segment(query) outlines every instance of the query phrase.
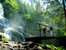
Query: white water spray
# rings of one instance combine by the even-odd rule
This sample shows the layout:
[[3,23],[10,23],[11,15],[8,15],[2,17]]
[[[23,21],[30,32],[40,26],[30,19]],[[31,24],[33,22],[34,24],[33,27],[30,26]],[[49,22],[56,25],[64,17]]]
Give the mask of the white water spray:
[[0,27],[1,27],[0,31],[2,28],[4,33],[2,34],[4,35],[8,38],[10,39],[10,36],[4,32],[4,29],[8,27],[7,19],[4,17],[2,16],[4,16],[4,12],[1,2],[0,5]]
[[[24,41],[25,40],[23,35],[22,32],[21,32],[23,30],[23,27],[22,26],[19,26],[19,24],[21,21],[13,21],[11,23],[8,23],[8,19],[4,17],[4,11],[1,3],[0,3],[0,27],[2,27],[3,30],[4,32],[4,35],[6,35],[8,38],[12,39],[12,37],[14,37],[14,39],[16,39],[16,40],[21,40]],[[19,37],[16,36],[18,34],[19,36],[21,36],[21,39]],[[17,19],[15,18],[14,20]],[[13,32],[15,32],[13,33]],[[13,23],[14,22],[14,23]],[[18,23],[17,22],[18,22]],[[16,23],[17,23],[17,24]],[[1,29],[0,29],[1,30]],[[20,31],[21,30],[21,31]]]

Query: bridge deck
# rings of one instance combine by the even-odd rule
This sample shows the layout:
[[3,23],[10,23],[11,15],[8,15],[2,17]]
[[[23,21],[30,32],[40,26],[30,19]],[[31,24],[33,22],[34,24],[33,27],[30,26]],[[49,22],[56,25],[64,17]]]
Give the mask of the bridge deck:
[[32,41],[36,43],[39,42],[37,43],[41,43],[41,40],[45,40],[52,39],[57,39],[58,42],[60,46],[66,46],[66,36],[59,36],[55,37],[57,36],[54,36],[50,37],[37,37],[25,38],[26,41]]
[[26,41],[35,41],[44,40],[53,39],[57,38],[55,39],[66,39],[66,36],[50,36],[48,37],[35,37],[25,38]]

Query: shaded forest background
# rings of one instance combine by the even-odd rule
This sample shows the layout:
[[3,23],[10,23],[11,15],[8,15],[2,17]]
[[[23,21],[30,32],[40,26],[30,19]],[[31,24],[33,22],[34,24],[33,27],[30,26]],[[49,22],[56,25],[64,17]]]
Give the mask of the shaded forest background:
[[19,25],[23,27],[23,29],[22,30],[25,37],[29,37],[40,36],[39,28],[37,23],[45,22],[49,25],[53,26],[54,30],[55,33],[53,33],[57,36],[66,36],[65,28],[64,24],[65,25],[64,10],[63,6],[63,2],[62,2],[58,0],[30,0],[30,2],[29,3],[25,2],[22,1],[24,0],[4,0],[0,1],[2,2],[4,10],[4,18],[5,16],[8,20],[10,25],[14,27],[14,25]]

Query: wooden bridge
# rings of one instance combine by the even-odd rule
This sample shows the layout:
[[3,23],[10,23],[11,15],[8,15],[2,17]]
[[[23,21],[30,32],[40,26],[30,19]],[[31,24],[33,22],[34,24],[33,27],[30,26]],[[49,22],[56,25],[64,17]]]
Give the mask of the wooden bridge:
[[25,38],[25,41],[32,41],[38,43],[42,42],[40,41],[43,40],[53,39],[57,39],[58,43],[62,46],[66,46],[66,36],[51,36],[49,37],[37,37]]

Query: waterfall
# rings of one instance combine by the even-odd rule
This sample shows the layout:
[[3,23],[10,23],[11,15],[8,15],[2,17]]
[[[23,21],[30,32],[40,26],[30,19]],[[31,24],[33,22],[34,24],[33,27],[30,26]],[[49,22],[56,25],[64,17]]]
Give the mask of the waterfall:
[[[1,2],[0,4],[0,29],[1,27],[0,32],[3,32],[3,34],[7,36],[9,39],[17,41],[24,41],[25,40],[23,34],[23,27],[18,24],[22,21],[19,22],[14,20],[19,18],[15,18],[14,18],[12,22],[11,20],[10,24],[8,19],[4,17],[4,12]],[[21,19],[19,19],[19,20],[20,20]],[[16,25],[16,23],[17,23],[17,24]],[[1,30],[2,30],[3,31],[1,31]]]

